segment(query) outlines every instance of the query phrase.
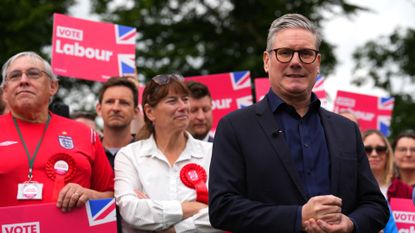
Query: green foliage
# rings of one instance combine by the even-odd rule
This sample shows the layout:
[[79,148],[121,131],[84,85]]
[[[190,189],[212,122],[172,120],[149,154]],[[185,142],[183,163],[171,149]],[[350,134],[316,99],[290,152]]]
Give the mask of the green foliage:
[[[242,70],[250,70],[253,77],[262,77],[267,76],[263,70],[262,55],[266,45],[267,31],[272,21],[283,14],[290,12],[298,12],[307,16],[319,25],[324,19],[321,13],[322,9],[328,11],[339,9],[344,14],[351,14],[363,8],[341,1],[322,0],[316,1],[301,1],[237,0],[220,1],[186,0],[140,0],[132,1],[130,8],[124,5],[108,10],[110,0],[93,0],[93,6],[96,12],[102,15],[106,21],[132,26],[137,28],[140,34],[137,51],[138,61],[138,73],[148,78],[160,73],[179,72],[186,76]],[[333,53],[333,46],[324,41],[321,47],[322,55],[322,73],[326,75],[332,72],[337,61]]]
[[69,6],[73,5],[74,0],[64,0],[54,1],[40,0],[36,1],[26,0],[2,0],[0,6],[0,33],[1,37],[0,44],[0,61],[3,65],[9,57],[19,52],[26,51],[34,51],[41,54],[45,57],[49,57],[49,54],[44,53],[42,49],[46,46],[51,45],[51,40],[53,20],[53,12],[66,13]]
[[[344,0],[279,0],[170,0],[126,0],[120,5],[114,6],[114,0],[91,0],[93,8],[91,13],[97,13],[103,21],[136,27],[140,35],[137,41],[137,68],[140,76],[148,79],[156,74],[178,72],[186,76],[244,70],[250,70],[253,77],[262,77],[266,76],[263,70],[262,55],[266,45],[266,39],[269,26],[274,19],[286,13],[295,12],[304,14],[319,25],[325,20],[322,11],[335,12],[340,15],[350,15],[364,9],[348,3]],[[37,52],[48,58],[50,53],[53,19],[53,13],[67,13],[68,8],[74,4],[74,0],[47,1],[43,0],[34,1],[26,0],[4,0],[0,6],[1,13],[0,20],[0,33],[2,37],[0,44],[0,60],[2,64],[11,56],[21,51],[30,50]],[[55,101],[63,101],[79,110],[92,110],[93,106],[86,99],[92,94],[96,93],[100,84],[87,81],[60,77],[60,83],[61,87]],[[324,41],[320,49],[322,54],[322,74],[326,75],[332,72],[337,62],[333,52],[333,45]]]
[[396,137],[399,133],[405,130],[410,129],[414,130],[415,128],[415,105],[413,97],[407,94],[404,94],[400,95],[396,95],[395,98],[395,104],[393,112],[394,117],[393,118],[391,123],[392,133],[391,138],[392,138]]
[[[389,36],[384,36],[374,41],[370,41],[355,50],[353,56],[356,61],[354,83],[360,85],[372,80],[375,86],[380,87],[388,91],[390,95],[395,97],[395,104],[391,126],[392,128],[392,137],[396,136],[401,130],[409,128],[415,129],[415,100],[414,102],[415,68],[414,64],[415,58],[415,30],[410,28],[405,30],[397,29]],[[412,90],[407,90],[410,85],[412,85]]]

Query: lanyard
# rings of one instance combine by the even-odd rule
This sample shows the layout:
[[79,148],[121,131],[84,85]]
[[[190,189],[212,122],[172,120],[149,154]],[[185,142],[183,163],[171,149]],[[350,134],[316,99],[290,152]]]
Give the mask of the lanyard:
[[21,141],[24,147],[29,163],[29,168],[28,175],[29,181],[31,181],[33,176],[32,174],[33,172],[33,166],[35,158],[42,142],[47,129],[50,121],[50,116],[48,113],[48,117],[42,134],[41,137],[38,142],[35,150],[33,154],[33,156],[31,156],[19,127],[17,122],[15,118],[12,115],[13,122],[18,133]]

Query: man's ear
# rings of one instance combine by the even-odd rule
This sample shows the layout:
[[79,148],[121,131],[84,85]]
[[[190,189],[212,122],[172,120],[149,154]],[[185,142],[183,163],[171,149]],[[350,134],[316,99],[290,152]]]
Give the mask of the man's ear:
[[102,107],[100,103],[97,103],[95,108],[96,110],[96,114],[97,112],[98,116],[102,116],[101,111],[101,107]]
[[53,96],[56,94],[59,88],[59,84],[58,81],[52,80],[50,82],[50,95]]
[[269,68],[270,56],[268,52],[266,51],[264,51],[263,56],[263,67],[265,72],[268,73]]

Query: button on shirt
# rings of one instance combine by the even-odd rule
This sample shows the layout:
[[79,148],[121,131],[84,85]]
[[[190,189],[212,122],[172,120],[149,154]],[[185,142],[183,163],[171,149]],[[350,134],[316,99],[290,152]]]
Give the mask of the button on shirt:
[[[171,166],[162,152],[158,149],[153,137],[130,144],[120,150],[115,159],[115,194],[116,200],[123,218],[128,224],[123,224],[123,232],[151,232],[163,230],[168,228],[174,225],[176,232],[222,232],[211,227],[208,214],[208,209],[204,208],[191,217],[184,219],[181,204],[184,201],[196,201],[196,191],[184,185],[180,178],[180,171],[186,164],[195,163],[203,167],[208,175],[212,149],[212,143],[205,142],[195,139],[187,132],[188,139],[185,148],[176,162]],[[150,199],[141,199],[137,197],[135,190],[146,193]]]
[[284,137],[287,144],[290,149],[291,155],[298,173],[302,180],[306,193],[309,197],[328,194],[330,193],[330,189],[329,166],[330,162],[324,130],[319,115],[320,102],[314,93],[312,93],[310,106],[308,111],[302,118],[293,107],[285,103],[270,89],[267,96],[270,107],[278,124],[282,127]]

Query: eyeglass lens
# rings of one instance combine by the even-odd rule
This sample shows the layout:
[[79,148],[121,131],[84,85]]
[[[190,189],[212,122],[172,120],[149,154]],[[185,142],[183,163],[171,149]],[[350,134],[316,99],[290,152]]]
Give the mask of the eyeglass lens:
[[274,49],[276,55],[276,59],[281,62],[283,63],[287,63],[291,61],[293,57],[295,52],[297,52],[301,62],[308,64],[313,63],[317,57],[318,51],[311,49],[307,49],[295,50],[288,48],[277,48],[279,49]]
[[23,72],[28,78],[33,79],[37,79],[41,77],[42,75],[42,71],[36,68],[32,68],[25,71],[17,70],[15,70],[11,72],[7,75],[7,79],[11,81],[16,81],[20,79],[23,75]]

